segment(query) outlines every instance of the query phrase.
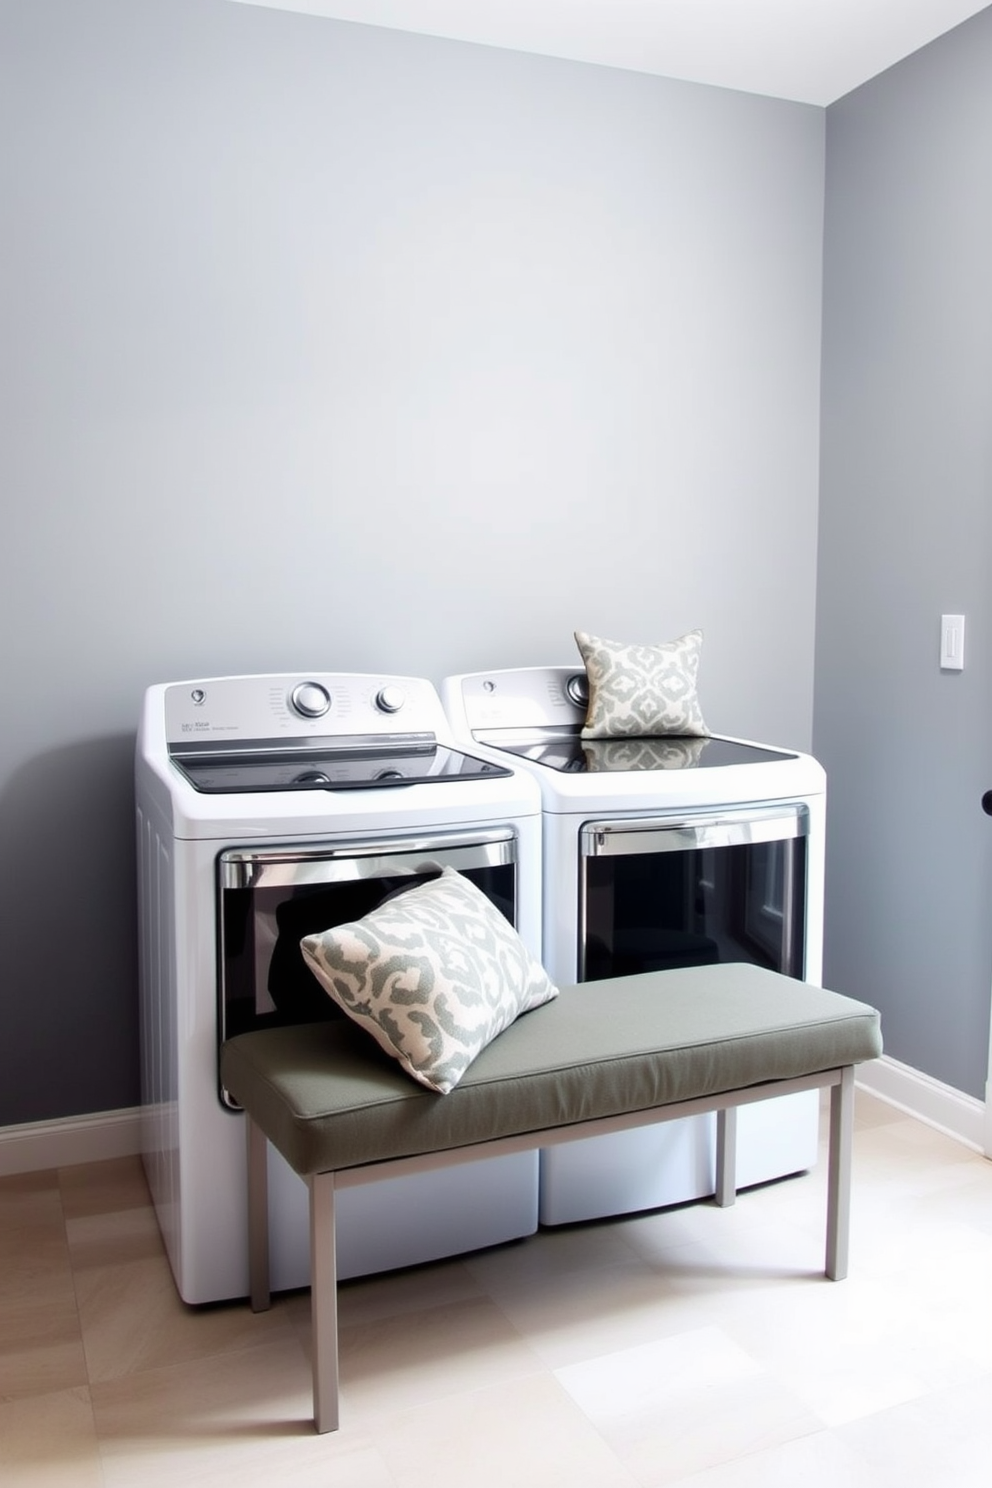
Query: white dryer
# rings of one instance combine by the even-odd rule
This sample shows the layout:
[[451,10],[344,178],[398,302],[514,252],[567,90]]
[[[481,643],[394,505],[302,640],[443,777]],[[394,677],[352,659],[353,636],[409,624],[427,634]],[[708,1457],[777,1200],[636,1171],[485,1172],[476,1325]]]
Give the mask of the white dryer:
[[[303,964],[300,936],[362,915],[389,896],[453,866],[473,880],[504,912],[534,955],[540,955],[541,800],[532,774],[454,748],[436,689],[422,678],[314,673],[203,679],[151,687],[145,696],[136,752],[144,1162],[178,1290],[192,1304],[246,1295],[248,1282],[243,1118],[218,1083],[218,1050],[223,1037],[268,1024],[341,1015]],[[537,1228],[538,1168],[536,1154],[525,1154],[350,1190],[341,1197],[337,1238],[339,1275],[354,1276],[445,1256],[529,1234]],[[273,1286],[279,1290],[308,1284],[307,1189],[276,1154],[269,1159]]]
[[[806,754],[727,737],[581,740],[588,696],[585,672],[572,665],[457,675],[443,681],[441,692],[455,739],[496,761],[526,767],[540,786],[543,803],[543,962],[558,985],[718,960],[752,961],[815,983],[822,975],[825,783],[823,767]],[[542,1153],[540,1219],[549,1225],[658,1207],[714,1193],[714,1118],[699,1118],[547,1150]],[[818,1104],[814,1092],[742,1108],[738,1129],[738,1183],[743,1186],[809,1169],[817,1158]]]

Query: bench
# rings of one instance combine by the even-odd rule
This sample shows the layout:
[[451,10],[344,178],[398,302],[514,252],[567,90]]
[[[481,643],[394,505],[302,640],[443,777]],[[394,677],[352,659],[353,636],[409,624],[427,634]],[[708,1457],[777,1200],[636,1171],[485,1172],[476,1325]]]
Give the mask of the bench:
[[248,1141],[250,1303],[256,1312],[269,1307],[267,1141],[309,1185],[314,1420],[318,1433],[338,1426],[338,1342],[334,1204],[336,1190],[391,1177],[599,1135],[705,1112],[717,1112],[716,1203],[727,1206],[735,1201],[735,1110],[744,1104],[807,1089],[831,1089],[825,1275],[837,1281],[847,1274],[854,1066],[882,1052],[878,1013],[865,1004],[748,964],[725,964],[645,974],[564,988],[558,998],[521,1016],[481,1053],[449,1095],[440,1096],[417,1085],[350,1019],[249,1032],[230,1039],[221,1050],[222,1083],[245,1110]]

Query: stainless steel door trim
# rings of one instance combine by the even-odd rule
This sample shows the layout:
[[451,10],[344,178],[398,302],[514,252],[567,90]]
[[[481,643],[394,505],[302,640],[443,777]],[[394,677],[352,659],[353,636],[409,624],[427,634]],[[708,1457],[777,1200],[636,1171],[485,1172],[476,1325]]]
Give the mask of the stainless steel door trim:
[[784,851],[785,862],[783,868],[784,877],[783,892],[781,956],[786,967],[792,965],[794,952],[794,943],[793,928],[795,923],[796,897],[795,891],[796,885],[793,867],[794,855],[796,850],[792,844]]
[[693,815],[683,818],[650,817],[587,822],[579,829],[579,856],[586,857],[684,851],[803,838],[809,834],[809,814],[806,805],[797,803],[784,807],[756,808],[710,816]]
[[459,870],[495,866],[516,862],[516,835],[510,827],[406,838],[387,839],[367,838],[302,847],[224,850],[218,857],[218,885],[221,890],[332,883],[405,875],[413,875],[449,866]]

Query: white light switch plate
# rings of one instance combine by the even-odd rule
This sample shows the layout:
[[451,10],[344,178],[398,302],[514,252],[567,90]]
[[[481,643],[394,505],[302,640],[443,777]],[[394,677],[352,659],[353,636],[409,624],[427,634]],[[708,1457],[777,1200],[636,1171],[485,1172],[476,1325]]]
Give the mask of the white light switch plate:
[[941,615],[940,668],[946,670],[962,670],[964,666],[964,649],[965,617],[961,615]]

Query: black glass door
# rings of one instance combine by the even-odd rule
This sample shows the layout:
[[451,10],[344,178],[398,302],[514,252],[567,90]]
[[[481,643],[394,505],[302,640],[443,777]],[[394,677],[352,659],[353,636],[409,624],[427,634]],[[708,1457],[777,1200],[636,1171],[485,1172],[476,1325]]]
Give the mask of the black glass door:
[[664,825],[658,822],[591,823],[581,832],[579,962],[580,981],[726,961],[748,961],[798,978],[804,974],[805,952],[806,814],[799,806],[747,819],[739,817]]

